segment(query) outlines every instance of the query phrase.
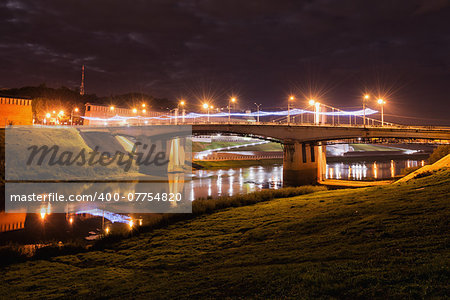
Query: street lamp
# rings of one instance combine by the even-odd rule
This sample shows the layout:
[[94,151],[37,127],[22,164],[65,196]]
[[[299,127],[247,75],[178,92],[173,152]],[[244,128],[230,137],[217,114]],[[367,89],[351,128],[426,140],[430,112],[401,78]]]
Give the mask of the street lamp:
[[380,97],[380,100],[379,98],[377,102],[380,106],[381,104],[381,125],[383,128],[384,122],[384,105],[386,102],[382,99]]
[[258,125],[260,121],[259,110],[260,112],[259,108],[262,104],[253,103],[257,106],[257,121]]
[[315,124],[319,124],[320,122],[320,104],[319,102],[315,102],[314,107],[315,105]]
[[370,97],[367,93],[365,96],[364,94],[363,101],[363,124],[365,128],[366,124],[366,108],[365,110],[366,106],[365,107],[366,103],[366,102]]
[[78,113],[79,111],[79,110],[77,107],[75,108],[71,111],[71,116],[70,120],[72,126],[73,124],[73,122],[74,112]]
[[134,109],[133,107],[132,112],[136,114],[137,113],[137,109],[135,107]]
[[236,102],[236,98],[234,97],[233,97],[229,100],[228,109],[228,114],[229,112],[228,120],[230,123],[231,119],[231,103],[235,103]]
[[288,125],[290,121],[290,101],[294,101],[295,97],[294,96],[290,96],[288,102],[288,110],[287,121]]
[[114,111],[115,107],[114,106],[110,106],[110,111]]
[[203,106],[204,109],[207,110],[207,120],[209,123],[209,109],[210,107],[208,103],[204,103]]
[[180,101],[178,106],[181,106],[182,108],[182,121],[184,124],[185,120],[185,110],[184,105],[185,107],[185,102],[186,101],[182,100]]

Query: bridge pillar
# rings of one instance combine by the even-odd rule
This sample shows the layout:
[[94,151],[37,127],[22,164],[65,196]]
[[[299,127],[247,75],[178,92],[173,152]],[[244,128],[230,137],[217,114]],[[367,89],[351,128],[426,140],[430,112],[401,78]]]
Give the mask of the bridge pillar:
[[299,186],[303,185],[316,184],[324,178],[326,167],[326,150],[324,145],[318,145],[295,142],[284,144],[283,167],[283,182],[285,186]]

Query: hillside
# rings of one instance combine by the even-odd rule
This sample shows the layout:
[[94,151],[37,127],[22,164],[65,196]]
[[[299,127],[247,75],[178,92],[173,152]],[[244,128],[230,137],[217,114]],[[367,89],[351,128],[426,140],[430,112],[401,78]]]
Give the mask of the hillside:
[[70,296],[127,298],[244,297],[281,297],[304,298],[338,297],[345,298],[403,298],[444,297],[449,294],[450,255],[448,230],[449,220],[450,169],[433,175],[400,184],[351,190],[326,191],[287,199],[278,199],[250,206],[228,209],[124,240],[108,250],[57,257],[47,261],[34,261],[10,266],[3,270],[0,288],[1,294],[10,297],[53,297]]

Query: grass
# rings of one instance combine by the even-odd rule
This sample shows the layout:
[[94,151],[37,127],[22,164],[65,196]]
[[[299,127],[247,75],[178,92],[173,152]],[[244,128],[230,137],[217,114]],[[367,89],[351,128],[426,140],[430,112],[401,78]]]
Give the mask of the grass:
[[393,147],[385,146],[381,145],[365,144],[349,144],[349,146],[353,147],[354,151],[400,151],[401,149]]
[[250,146],[244,147],[237,149],[240,151],[283,151],[282,144],[273,142],[268,142],[270,143],[265,143],[263,144]]
[[240,142],[212,141],[211,143],[203,142],[192,142],[192,152],[198,152],[220,148],[228,147],[232,146],[243,145],[251,143],[252,142],[246,141]]
[[238,168],[252,166],[279,165],[283,163],[282,159],[263,159],[261,160],[231,160],[209,161],[195,161],[195,163],[203,167],[204,168],[212,169],[217,168]]
[[266,298],[425,298],[444,298],[449,295],[450,255],[449,218],[450,170],[400,184],[351,190],[324,191],[296,197],[276,199],[251,205],[231,208],[174,224],[167,227],[116,242],[112,248],[22,263],[6,267],[2,271],[0,293],[7,298],[25,297],[156,298],[236,298],[243,297]]

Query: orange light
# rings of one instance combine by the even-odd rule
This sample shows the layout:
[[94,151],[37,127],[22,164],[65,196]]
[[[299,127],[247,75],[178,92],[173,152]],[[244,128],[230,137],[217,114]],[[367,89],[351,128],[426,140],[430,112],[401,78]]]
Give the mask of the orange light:
[[294,96],[289,96],[291,97],[288,99],[293,100],[295,99]]
[[383,105],[381,104],[385,104],[385,101],[382,99],[378,99],[377,103],[378,101],[378,104]]
[[142,112],[145,113],[146,113],[146,109],[143,109]]
[[145,102],[144,104],[143,102],[142,107],[145,108],[146,106]]
[[69,222],[71,224],[73,224],[73,217],[70,217]]
[[133,108],[132,111],[133,113],[137,113],[137,109],[135,108]]
[[366,99],[369,99],[370,96],[367,94],[363,97]]
[[114,111],[115,107],[114,106],[110,106],[110,110],[113,111]]
[[77,112],[80,110],[77,108],[75,108],[74,111]]
[[46,118],[50,118],[51,116],[50,112],[49,114],[48,112],[46,115]]
[[309,105],[314,105],[315,104],[315,100],[311,99],[309,101]]
[[185,101],[181,100],[183,101],[180,101],[180,105],[183,106],[185,105]]
[[46,210],[43,206],[40,211],[40,215],[42,220],[45,219],[46,214]]
[[234,102],[232,103],[236,102],[236,98],[234,96],[232,99],[231,97],[231,102]]
[[62,115],[60,116],[64,115],[64,111],[62,109],[59,113],[59,115]]
[[206,103],[204,103],[203,106],[204,109],[206,109],[210,106]]

